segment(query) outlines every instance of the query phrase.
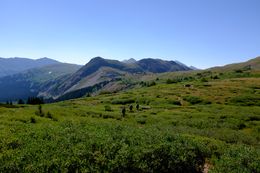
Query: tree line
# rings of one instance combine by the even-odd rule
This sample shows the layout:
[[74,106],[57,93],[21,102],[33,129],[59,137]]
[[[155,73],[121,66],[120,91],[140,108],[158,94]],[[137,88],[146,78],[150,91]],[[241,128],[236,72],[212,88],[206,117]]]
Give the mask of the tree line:
[[[44,104],[44,102],[43,98],[39,97],[28,97],[27,100],[19,99],[17,102],[17,104],[29,104],[33,105]],[[6,104],[9,105],[13,105],[13,102],[11,101],[6,101]]]

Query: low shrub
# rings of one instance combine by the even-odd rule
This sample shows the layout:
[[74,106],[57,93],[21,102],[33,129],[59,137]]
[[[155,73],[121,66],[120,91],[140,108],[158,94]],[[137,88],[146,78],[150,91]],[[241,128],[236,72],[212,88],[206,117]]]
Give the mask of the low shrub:
[[112,111],[112,109],[110,105],[106,105],[104,106],[105,110],[106,111]]
[[253,148],[244,146],[232,146],[218,159],[214,160],[215,164],[211,171],[212,173],[227,172],[236,173],[234,172],[252,173],[256,173],[260,172],[260,152]]
[[133,99],[118,99],[114,100],[110,103],[115,104],[121,104],[123,105],[128,104],[135,103],[135,100]]
[[146,117],[141,116],[136,118],[137,123],[142,124],[146,124]]
[[168,103],[171,104],[181,106],[182,105],[180,101],[176,100],[168,100]]
[[259,97],[250,95],[241,95],[243,96],[238,96],[231,98],[229,102],[232,104],[243,106],[260,106],[260,101]]
[[183,97],[183,99],[184,100],[190,103],[191,104],[198,104],[203,103],[204,100],[196,96],[187,96]]
[[207,82],[209,81],[205,78],[203,78],[202,77],[201,82]]
[[36,123],[36,119],[33,117],[31,117],[30,120],[31,123]]
[[249,116],[246,120],[247,121],[260,121],[260,115],[253,115]]

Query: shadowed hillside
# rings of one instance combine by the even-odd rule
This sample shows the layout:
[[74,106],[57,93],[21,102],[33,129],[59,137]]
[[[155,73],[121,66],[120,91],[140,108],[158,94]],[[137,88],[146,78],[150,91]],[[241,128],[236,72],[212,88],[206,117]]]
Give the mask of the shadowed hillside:
[[47,58],[42,58],[35,60],[30,59],[26,58],[19,58],[15,57],[17,58],[0,58],[0,77],[11,75],[17,73],[33,68],[42,67],[47,65],[56,64],[60,63],[60,62]]
[[57,63],[55,64],[49,65],[42,67],[32,69],[19,73],[9,76],[7,76],[0,78],[0,101],[13,100],[24,99],[30,96],[37,96],[39,91],[40,86],[44,83],[48,81],[55,80],[61,76],[65,76],[72,73],[76,71],[80,68],[80,66],[71,64],[61,63]]

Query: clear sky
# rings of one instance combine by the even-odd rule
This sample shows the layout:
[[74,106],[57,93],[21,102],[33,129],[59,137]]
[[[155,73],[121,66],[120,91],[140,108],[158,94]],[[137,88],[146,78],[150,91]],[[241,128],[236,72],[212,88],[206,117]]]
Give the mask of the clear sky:
[[204,68],[236,62],[244,61],[260,55],[260,0],[0,0],[0,57],[23,57],[34,58],[49,57],[64,62],[83,64],[87,63],[92,57],[99,56],[110,59],[116,59],[120,60],[132,58],[138,59],[147,58],[160,58],[170,60],[178,60],[188,65],[192,65],[200,68]]

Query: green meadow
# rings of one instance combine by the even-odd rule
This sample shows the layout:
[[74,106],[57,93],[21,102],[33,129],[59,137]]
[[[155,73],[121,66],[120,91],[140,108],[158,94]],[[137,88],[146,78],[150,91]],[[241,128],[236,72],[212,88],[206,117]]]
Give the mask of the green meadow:
[[[237,71],[220,73],[216,71],[200,71],[189,73],[170,73],[147,76],[138,81],[134,80],[132,89],[115,93],[105,92],[88,97],[49,104],[37,105],[0,105],[0,172],[189,172],[193,173],[205,172],[220,173],[225,172],[244,173],[260,173],[260,71]],[[124,108],[126,113],[121,113]]]

